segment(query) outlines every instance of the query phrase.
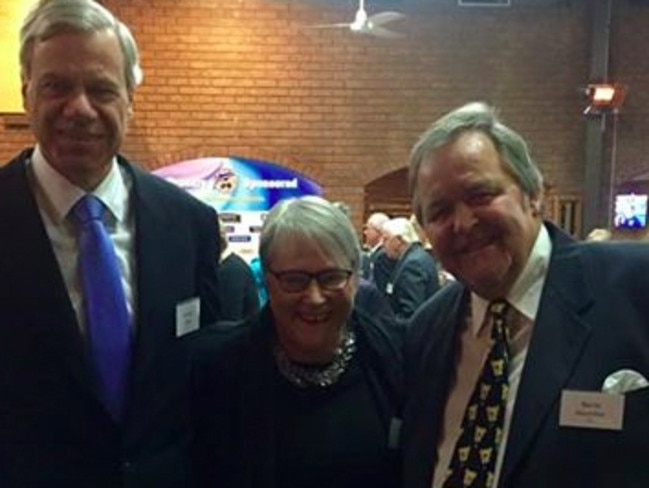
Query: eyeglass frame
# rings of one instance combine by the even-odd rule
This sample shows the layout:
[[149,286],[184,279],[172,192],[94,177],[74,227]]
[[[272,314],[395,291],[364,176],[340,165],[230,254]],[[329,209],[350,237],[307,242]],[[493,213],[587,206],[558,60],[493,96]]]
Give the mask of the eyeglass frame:
[[[353,270],[341,268],[330,268],[315,273],[299,270],[288,270],[277,272],[267,267],[267,272],[273,276],[277,281],[281,289],[286,293],[302,293],[307,290],[314,280],[321,291],[336,292],[342,290],[347,286],[354,273]],[[340,273],[345,275],[344,279],[334,287],[324,285],[322,282],[323,276],[332,273]],[[293,289],[288,287],[284,278],[289,275],[298,276],[304,278],[308,278],[299,289]]]

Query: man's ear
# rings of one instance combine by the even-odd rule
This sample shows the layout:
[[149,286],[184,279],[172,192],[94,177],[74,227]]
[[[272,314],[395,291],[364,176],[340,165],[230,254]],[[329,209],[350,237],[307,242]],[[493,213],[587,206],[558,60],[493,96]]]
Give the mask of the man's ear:
[[537,197],[532,197],[530,200],[530,206],[532,210],[533,215],[536,216],[540,216],[542,213],[542,202],[540,197],[536,196]]

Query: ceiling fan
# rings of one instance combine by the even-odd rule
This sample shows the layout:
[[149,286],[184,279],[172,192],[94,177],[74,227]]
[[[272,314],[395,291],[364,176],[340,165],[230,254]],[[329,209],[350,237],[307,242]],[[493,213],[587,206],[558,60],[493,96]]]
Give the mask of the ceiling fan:
[[359,0],[359,7],[355,15],[354,22],[313,25],[307,27],[312,28],[320,28],[324,29],[333,28],[346,28],[355,33],[371,35],[384,38],[396,38],[403,37],[403,34],[388,29],[383,26],[387,24],[405,17],[405,15],[398,12],[390,11],[379,12],[368,16],[365,7],[365,0]]

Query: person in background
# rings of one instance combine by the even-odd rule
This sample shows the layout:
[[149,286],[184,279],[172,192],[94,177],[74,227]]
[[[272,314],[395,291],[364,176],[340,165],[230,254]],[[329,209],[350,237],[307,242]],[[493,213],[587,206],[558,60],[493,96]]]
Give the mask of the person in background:
[[382,226],[391,218],[386,214],[381,212],[377,212],[370,215],[367,220],[363,230],[363,234],[365,239],[365,249],[362,256],[361,269],[361,277],[374,283],[379,290],[384,290],[395,262],[387,256],[384,249],[382,241],[383,237]]
[[250,268],[252,272],[256,287],[257,291],[259,307],[263,307],[265,305],[268,299],[268,295],[264,277],[264,274],[259,256],[254,256],[251,260],[249,264]]
[[388,257],[396,263],[393,268],[387,284],[383,291],[387,297],[394,312],[397,322],[405,325],[420,305],[437,292],[440,287],[437,267],[435,261],[427,251],[423,249],[415,229],[407,218],[400,217],[387,221],[383,226],[383,246]]
[[223,285],[219,288],[220,308],[220,316],[221,320],[236,322],[244,319],[250,315],[257,314],[260,308],[257,287],[252,270],[245,260],[233,251],[229,245],[224,225],[220,224],[220,235],[221,251],[218,269],[218,281]]
[[649,452],[649,382],[649,329],[648,325],[649,251],[644,243],[580,243],[541,217],[543,180],[522,137],[499,120],[493,108],[478,101],[452,111],[433,123],[414,146],[410,160],[410,179],[413,208],[434,246],[439,262],[459,280],[444,287],[414,315],[406,344],[407,398],[403,422],[404,488],[476,486],[510,488],[640,487],[649,485],[645,453]]
[[388,215],[382,212],[375,212],[369,216],[363,228],[364,244],[365,249],[370,252],[378,250],[382,243],[382,225],[390,219]]
[[[361,273],[354,301],[356,307],[362,309],[367,313],[374,314],[383,324],[391,324],[395,327],[402,327],[397,322],[394,312],[384,293],[377,288],[374,282],[366,278],[362,270],[363,266],[369,266],[366,253],[361,254]],[[340,210],[351,220],[351,211],[349,206],[343,202],[337,201],[331,204]]]
[[[408,220],[415,230],[424,250],[428,253],[436,260],[435,258],[433,246],[419,223],[415,214],[411,214]],[[439,285],[443,286],[452,281],[454,281],[454,277],[449,273],[438,266],[436,261],[438,271],[438,277]]]
[[[140,170],[118,154],[132,113],[134,93],[141,78],[136,44],[127,27],[100,4],[89,0],[42,0],[26,18],[19,35],[23,104],[37,143],[0,169],[0,416],[0,485],[4,488],[98,488],[133,487],[178,488],[192,486],[191,463],[188,455],[189,425],[185,391],[187,384],[187,353],[182,335],[218,318],[217,275],[214,256],[218,253],[218,230],[214,211],[178,188]],[[85,249],[99,235],[113,278],[110,289],[116,298],[110,306],[90,299],[93,279],[108,279],[108,274],[88,272]],[[86,209],[99,219],[88,225],[79,221]],[[97,326],[100,322],[122,332],[118,339]],[[109,296],[107,287],[99,299]]]
[[402,387],[401,348],[389,324],[380,323],[373,315],[355,307],[354,300],[359,280],[360,248],[354,228],[345,214],[321,197],[309,196],[277,203],[268,214],[261,231],[260,253],[270,298],[259,316],[252,317],[241,326],[224,330],[218,326],[204,330],[192,338],[192,382],[191,395],[196,433],[196,458],[203,487],[246,488],[269,486],[280,488],[318,488],[397,487],[399,483],[398,429]]

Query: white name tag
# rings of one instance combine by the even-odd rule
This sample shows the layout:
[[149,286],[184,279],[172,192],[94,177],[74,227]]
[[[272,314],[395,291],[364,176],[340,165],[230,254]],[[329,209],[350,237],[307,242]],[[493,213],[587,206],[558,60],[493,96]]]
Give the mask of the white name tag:
[[176,305],[176,336],[179,337],[196,330],[199,328],[200,320],[200,297],[195,297],[181,302]]
[[393,293],[394,289],[394,287],[392,283],[387,283],[386,288],[386,293],[391,295]]
[[563,390],[561,398],[559,426],[611,430],[622,430],[623,424],[624,401],[625,397],[621,395],[609,394],[594,392]]

